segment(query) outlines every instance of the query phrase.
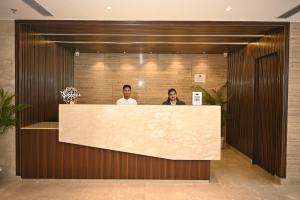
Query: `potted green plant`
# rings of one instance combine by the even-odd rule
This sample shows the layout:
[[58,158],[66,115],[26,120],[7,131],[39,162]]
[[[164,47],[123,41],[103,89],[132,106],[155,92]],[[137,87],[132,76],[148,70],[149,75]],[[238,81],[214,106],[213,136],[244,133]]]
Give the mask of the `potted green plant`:
[[229,83],[227,82],[224,84],[216,89],[211,89],[211,90],[203,88],[202,86],[198,85],[196,85],[192,86],[193,91],[197,91],[202,92],[203,97],[202,102],[203,100],[203,105],[220,105],[221,107],[221,117],[222,137],[223,141],[225,137],[225,129],[227,120],[231,119],[230,118],[230,113],[227,112],[227,104],[230,98],[230,97],[227,96],[227,91]]
[[3,88],[0,88],[0,134],[5,134],[8,129],[13,127],[16,126],[16,121],[15,114],[29,107],[29,105],[25,104],[21,104],[15,105],[13,104],[13,100],[15,96],[14,94],[10,94],[7,90],[6,92]]

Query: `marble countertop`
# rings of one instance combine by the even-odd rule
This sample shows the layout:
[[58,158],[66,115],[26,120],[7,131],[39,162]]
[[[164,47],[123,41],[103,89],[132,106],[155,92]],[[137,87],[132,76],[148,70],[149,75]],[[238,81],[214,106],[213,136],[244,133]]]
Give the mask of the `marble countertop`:
[[124,152],[175,160],[220,160],[221,154],[221,125],[220,106],[174,106],[152,105],[105,105],[75,104],[71,105],[61,104],[59,107],[59,141],[69,143]]
[[27,126],[22,127],[21,129],[59,129],[58,122],[37,122],[39,123],[35,123]]

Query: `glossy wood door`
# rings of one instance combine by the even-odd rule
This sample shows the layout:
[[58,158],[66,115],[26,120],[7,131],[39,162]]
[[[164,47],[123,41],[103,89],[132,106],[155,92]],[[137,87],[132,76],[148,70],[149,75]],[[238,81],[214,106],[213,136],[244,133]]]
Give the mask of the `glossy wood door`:
[[282,131],[281,132],[282,111],[281,101],[282,95],[282,87],[279,81],[280,73],[280,69],[278,61],[278,53],[274,53],[256,59],[255,64],[255,94],[254,101],[255,109],[253,141],[253,163],[259,165],[265,169],[272,174],[275,174],[275,168],[276,164],[278,164],[276,160],[278,152],[281,148],[280,143]]

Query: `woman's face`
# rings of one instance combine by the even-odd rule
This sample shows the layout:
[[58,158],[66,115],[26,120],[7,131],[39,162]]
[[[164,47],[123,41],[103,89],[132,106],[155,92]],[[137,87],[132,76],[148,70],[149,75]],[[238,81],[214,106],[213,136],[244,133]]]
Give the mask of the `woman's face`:
[[177,95],[175,91],[171,91],[168,95],[168,96],[170,100],[171,101],[175,101],[177,99]]

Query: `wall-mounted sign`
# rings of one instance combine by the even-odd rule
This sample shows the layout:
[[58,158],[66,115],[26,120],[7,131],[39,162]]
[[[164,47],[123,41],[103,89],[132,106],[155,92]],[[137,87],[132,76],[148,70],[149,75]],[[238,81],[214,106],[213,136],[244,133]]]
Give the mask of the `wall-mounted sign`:
[[206,75],[204,74],[194,74],[194,82],[199,83],[204,83],[206,80]]

